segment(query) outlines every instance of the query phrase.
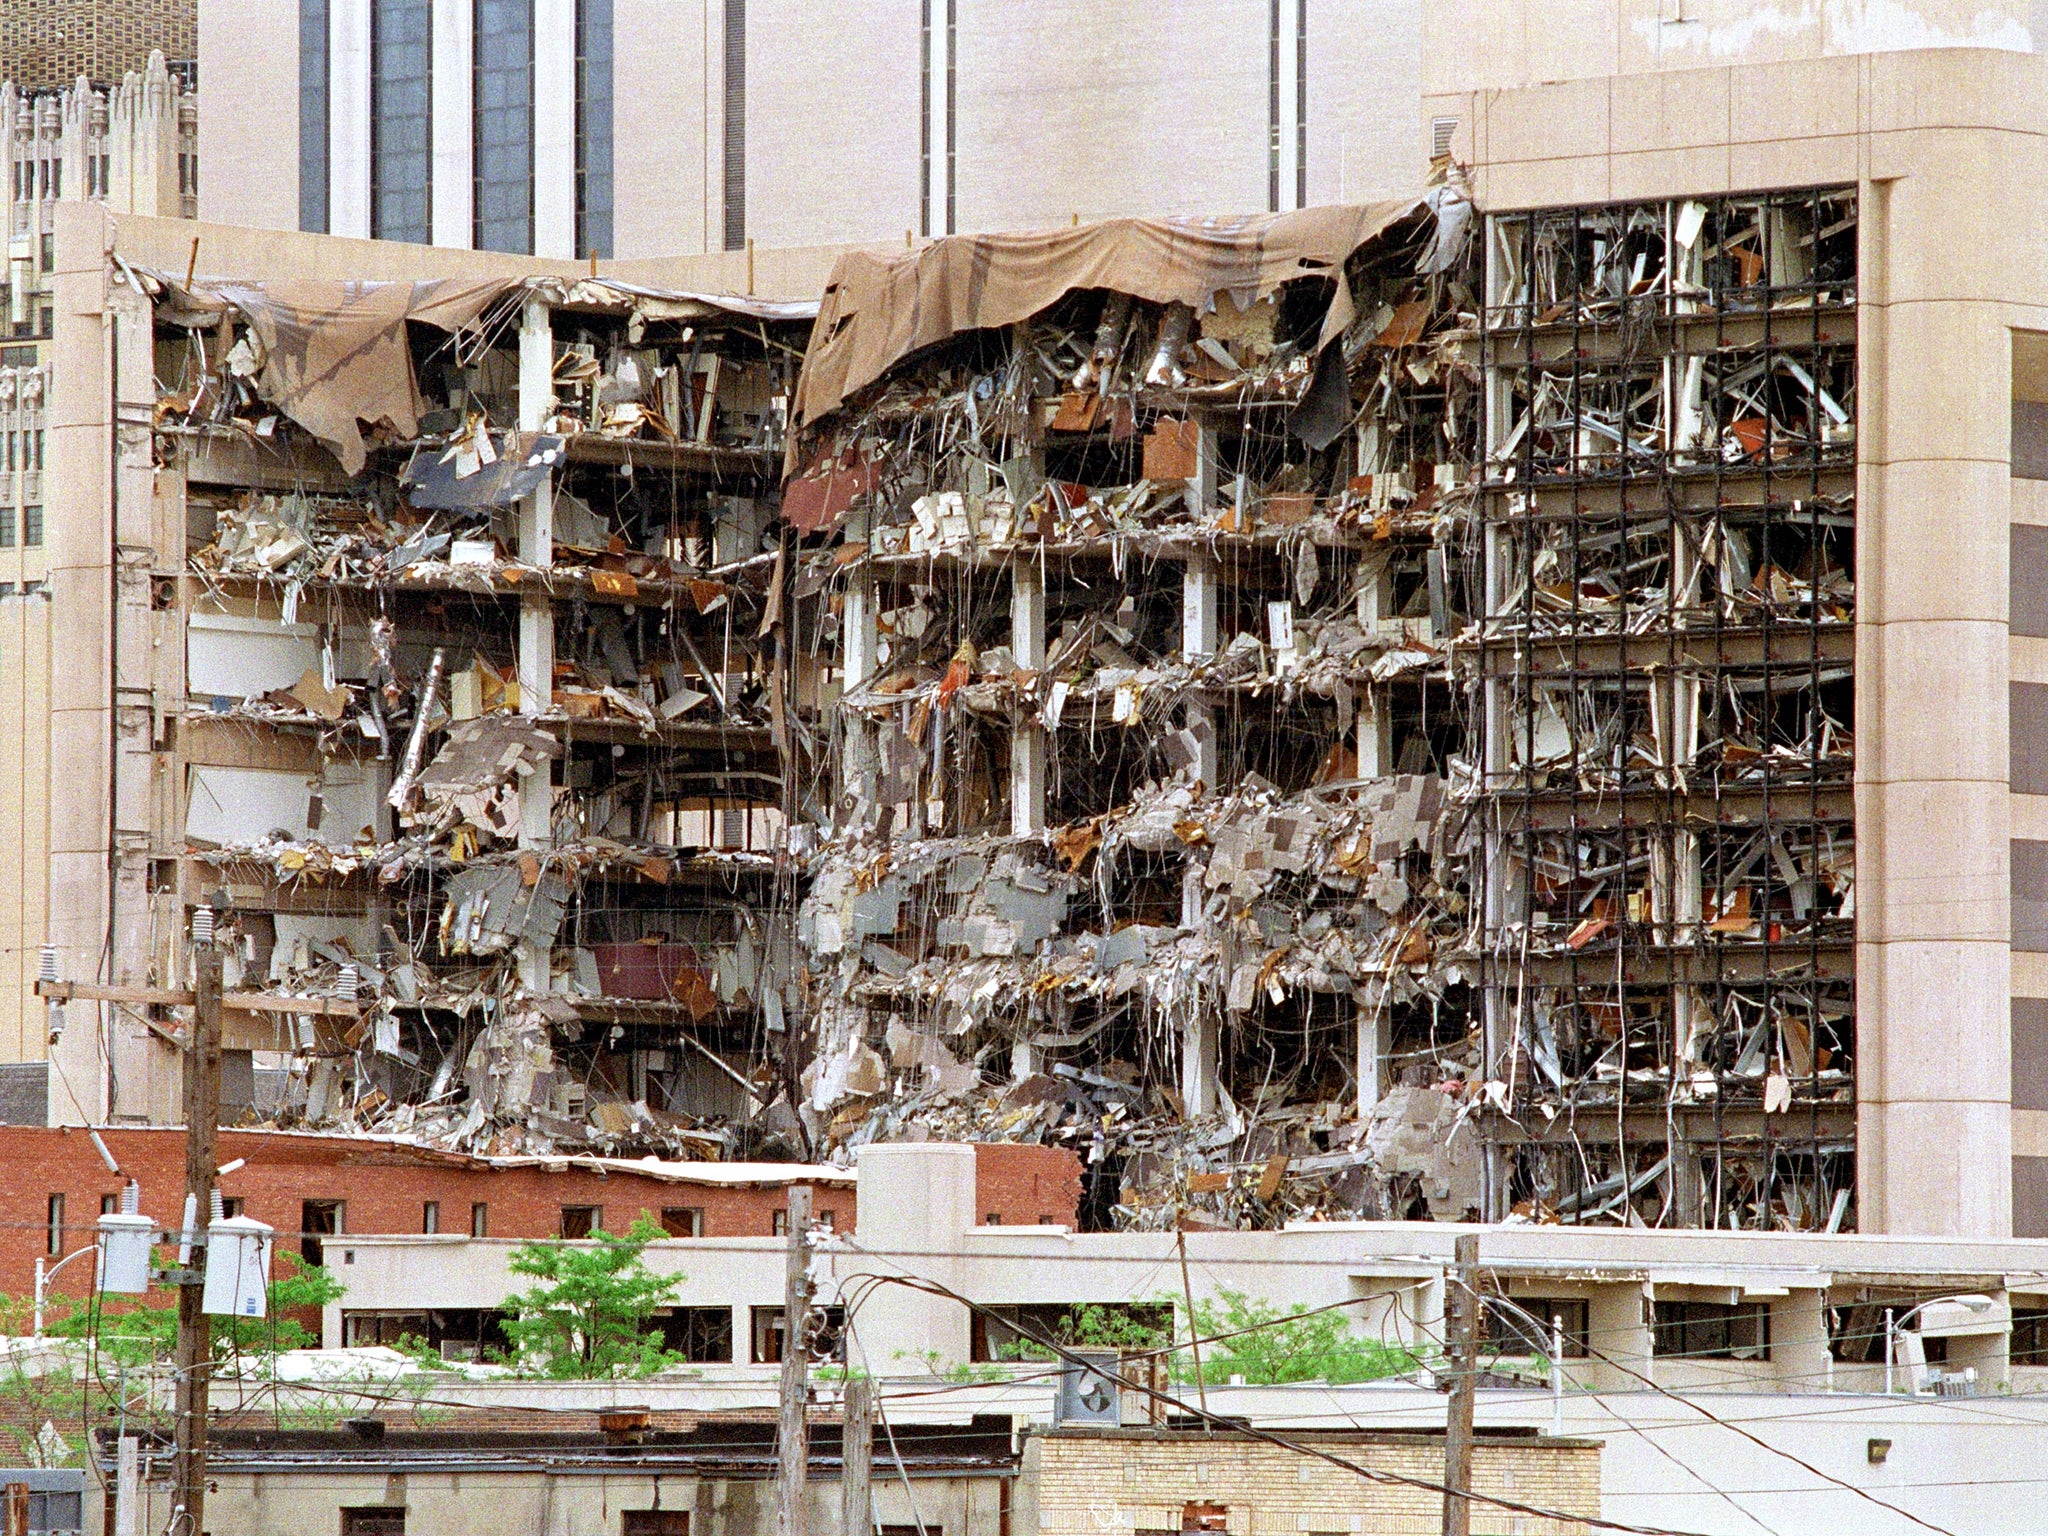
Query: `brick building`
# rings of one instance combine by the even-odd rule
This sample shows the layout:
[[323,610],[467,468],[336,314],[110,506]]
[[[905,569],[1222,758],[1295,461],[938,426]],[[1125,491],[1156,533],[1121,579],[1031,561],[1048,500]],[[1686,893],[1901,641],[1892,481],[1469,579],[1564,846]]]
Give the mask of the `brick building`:
[[[1052,1536],[1087,1536],[1106,1528],[1148,1532],[1210,1532],[1235,1536],[1274,1532],[1431,1532],[1439,1529],[1443,1501],[1431,1486],[1444,1476],[1443,1436],[1382,1431],[1290,1432],[1291,1438],[1375,1472],[1416,1480],[1424,1486],[1368,1480],[1340,1466],[1239,1433],[1071,1427],[1031,1433],[1025,1444],[1019,1499],[1018,1528]],[[1471,1486],[1476,1494],[1567,1515],[1598,1518],[1601,1513],[1601,1445],[1598,1441],[1480,1430],[1474,1449]],[[1550,1518],[1474,1501],[1471,1530],[1550,1536],[1587,1530],[1579,1520]]]
[[195,64],[197,52],[197,0],[10,0],[0,8],[0,79],[10,80],[21,90],[32,92],[70,88],[82,76],[99,86],[117,84],[128,72],[144,70],[152,50],[161,51],[175,70]]
[[[658,1163],[594,1158],[480,1158],[391,1141],[268,1131],[223,1131],[220,1163],[245,1162],[220,1181],[232,1209],[275,1227],[281,1247],[313,1259],[323,1255],[323,1239],[336,1235],[448,1234],[513,1239],[582,1235],[595,1226],[621,1232],[643,1211],[661,1222],[672,1235],[708,1238],[772,1237],[778,1233],[790,1186],[811,1185],[814,1211],[844,1233],[856,1222],[855,1173],[850,1169],[789,1164]],[[92,1243],[98,1214],[116,1208],[125,1178],[139,1182],[142,1212],[175,1226],[183,1199],[185,1143],[180,1128],[107,1128],[100,1133],[122,1172],[110,1173],[83,1129],[10,1127],[5,1176],[0,1178],[0,1293],[28,1294],[38,1254],[51,1259]],[[975,1196],[981,1220],[994,1224],[1073,1224],[1080,1192],[1079,1160],[1060,1148],[987,1144],[976,1148]],[[89,1266],[82,1263],[59,1283],[62,1295],[80,1292],[89,1282]]]

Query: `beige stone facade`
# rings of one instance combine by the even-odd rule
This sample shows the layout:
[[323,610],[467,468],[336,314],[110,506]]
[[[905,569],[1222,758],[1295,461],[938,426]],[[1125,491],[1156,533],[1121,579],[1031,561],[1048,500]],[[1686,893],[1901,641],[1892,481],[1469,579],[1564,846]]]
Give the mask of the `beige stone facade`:
[[2034,217],[2011,195],[2042,151],[2032,126],[2048,83],[2042,59],[2005,51],[1933,49],[1624,74],[1507,90],[1432,95],[1431,111],[1459,119],[1455,152],[1472,163],[1476,195],[1491,211],[1833,183],[1857,187],[1862,201],[1858,490],[1857,825],[1858,1188],[1864,1230],[1969,1234],[2043,1231],[2038,1199],[2016,1214],[2014,1188],[2039,1189],[2031,1119],[2014,1142],[2011,998],[2048,995],[2048,974],[2014,944],[2017,830],[2026,802],[2010,793],[2009,682],[2026,681],[2007,632],[2011,588],[2037,578],[2011,570],[2010,388],[2013,328],[2036,328],[2047,291],[2025,253]]
[[[1103,1532],[1227,1532],[1229,1536],[1343,1536],[1347,1533],[1424,1536],[1442,1528],[1444,1457],[1442,1436],[1359,1432],[1292,1432],[1286,1437],[1337,1461],[1239,1433],[1071,1427],[1033,1433],[1026,1441],[1019,1490],[1021,1528],[1050,1536],[1099,1536]],[[1589,1529],[1579,1520],[1528,1513],[1529,1508],[1597,1518],[1601,1512],[1601,1447],[1594,1441],[1481,1435],[1474,1449],[1472,1532],[1560,1536]],[[1518,1511],[1485,1502],[1489,1497],[1527,1506]],[[1349,1462],[1382,1481],[1335,1462]]]

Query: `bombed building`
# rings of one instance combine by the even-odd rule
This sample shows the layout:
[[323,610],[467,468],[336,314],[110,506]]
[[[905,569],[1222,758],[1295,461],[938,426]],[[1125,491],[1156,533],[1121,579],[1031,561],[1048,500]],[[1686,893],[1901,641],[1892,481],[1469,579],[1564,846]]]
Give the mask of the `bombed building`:
[[[393,1135],[466,1152],[847,1160],[864,1143],[929,1139],[1053,1142],[1083,1156],[1091,1227],[1270,1226],[1301,1218],[1553,1221],[1811,1230],[1856,1224],[1855,607],[1857,196],[1833,189],[1484,215],[1454,171],[1414,199],[1243,219],[1135,220],[842,254],[818,302],[689,290],[571,272],[359,282],[202,274],[114,254],[96,280],[119,327],[115,598],[121,621],[107,930],[59,943],[73,972],[140,987],[182,984],[190,913],[206,905],[231,941],[227,1105],[240,1122]],[[87,1021],[109,1117],[175,1120],[177,1018],[145,1005]],[[319,1014],[263,1012],[262,993],[331,999]]]

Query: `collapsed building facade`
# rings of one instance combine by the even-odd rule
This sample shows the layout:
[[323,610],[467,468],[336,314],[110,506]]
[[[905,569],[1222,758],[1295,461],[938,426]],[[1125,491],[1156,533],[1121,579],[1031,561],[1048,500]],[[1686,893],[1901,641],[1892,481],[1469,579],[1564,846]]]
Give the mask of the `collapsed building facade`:
[[[147,299],[153,332],[155,535],[148,585],[155,673],[152,857],[132,864],[116,921],[153,975],[180,977],[188,912],[203,903],[220,910],[229,989],[333,996],[358,1010],[294,1022],[230,1012],[225,1101],[248,1119],[394,1133],[498,1154],[568,1146],[714,1159],[797,1150],[749,1113],[773,1100],[791,976],[777,916],[793,899],[782,843],[784,774],[769,725],[787,712],[778,599],[785,563],[770,510],[786,400],[813,306],[671,293],[590,279],[206,285],[125,266],[118,281]],[[116,1110],[157,1110],[175,1072],[149,1056]]]
[[[1088,1161],[1087,1226],[1272,1225],[1291,1218],[1503,1218],[1808,1230],[1855,1225],[1853,714],[1856,196],[1836,189],[1483,217],[1454,175],[1414,200],[1238,220],[1131,221],[842,256],[817,306],[565,275],[368,283],[203,280],[114,258],[107,300],[151,344],[119,365],[124,686],[113,772],[148,826],[124,837],[97,966],[112,981],[179,983],[190,911],[212,904],[230,938],[229,988],[335,996],[335,1015],[230,1014],[228,1105],[246,1121],[406,1136],[463,1150],[845,1159],[863,1143],[932,1138],[1058,1142]],[[103,1024],[106,1117],[175,1119],[177,1021],[116,1009]]]

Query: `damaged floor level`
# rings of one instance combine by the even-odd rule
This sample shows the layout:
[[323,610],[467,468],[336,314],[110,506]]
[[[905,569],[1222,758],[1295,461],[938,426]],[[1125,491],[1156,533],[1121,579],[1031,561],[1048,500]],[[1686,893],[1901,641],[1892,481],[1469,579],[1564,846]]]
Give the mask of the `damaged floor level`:
[[[1236,221],[1121,222],[843,257],[820,306],[655,291],[600,279],[354,284],[180,280],[115,263],[156,334],[154,431],[125,444],[157,470],[155,569],[119,578],[161,638],[147,729],[156,831],[120,885],[139,980],[178,979],[186,910],[210,897],[233,938],[230,984],[358,997],[363,1019],[239,1024],[246,1119],[362,1129],[493,1154],[572,1148],[687,1158],[841,1158],[872,1140],[1029,1140],[1072,1145],[1091,1169],[1083,1220],[1093,1227],[1268,1226],[1299,1217],[1531,1220],[1811,1230],[1854,1226],[1854,638],[1855,198],[1839,190],[1484,217],[1452,176],[1413,200]],[[155,1114],[174,1071],[126,1073],[118,1113]],[[124,1021],[133,1049],[171,1059],[143,1020]]]

